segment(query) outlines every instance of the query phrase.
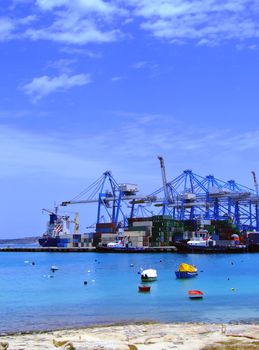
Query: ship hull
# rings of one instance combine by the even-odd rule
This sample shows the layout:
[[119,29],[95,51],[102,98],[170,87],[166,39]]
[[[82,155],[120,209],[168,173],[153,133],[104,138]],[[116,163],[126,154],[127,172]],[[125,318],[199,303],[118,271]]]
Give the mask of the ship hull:
[[57,247],[60,240],[60,238],[58,237],[43,237],[39,239],[39,244],[43,247]]
[[209,246],[203,247],[205,246],[192,246],[182,243],[175,243],[176,248],[178,253],[203,253],[207,254],[226,253],[244,253],[248,251],[247,247],[245,246],[237,247],[239,246],[215,246],[211,247]]

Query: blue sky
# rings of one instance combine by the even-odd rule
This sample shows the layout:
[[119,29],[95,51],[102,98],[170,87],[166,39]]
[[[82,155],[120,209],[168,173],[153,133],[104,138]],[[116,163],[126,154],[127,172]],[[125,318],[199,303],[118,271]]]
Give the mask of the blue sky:
[[[151,0],[116,0],[112,1],[94,0],[2,0],[0,11],[0,45],[1,49],[0,82],[0,159],[1,219],[0,238],[39,235],[44,231],[47,218],[40,209],[53,207],[53,203],[70,199],[90,184],[106,170],[110,170],[118,182],[138,183],[141,193],[149,194],[162,185],[157,155],[164,155],[168,179],[172,179],[188,168],[203,176],[211,173],[224,180],[234,179],[241,184],[252,187],[251,169],[258,172],[259,142],[258,108],[259,104],[259,3],[252,0]],[[95,221],[95,207],[81,206],[70,210],[80,209],[82,227]]]

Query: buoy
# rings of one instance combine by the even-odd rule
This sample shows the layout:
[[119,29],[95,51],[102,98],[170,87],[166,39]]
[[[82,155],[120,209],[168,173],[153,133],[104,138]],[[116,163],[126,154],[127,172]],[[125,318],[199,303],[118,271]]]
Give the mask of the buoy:
[[134,264],[130,264],[130,267],[134,267]]
[[58,270],[58,267],[53,265],[52,267],[51,265],[51,270],[53,273]]
[[235,292],[235,288],[231,288],[232,293],[234,290]]

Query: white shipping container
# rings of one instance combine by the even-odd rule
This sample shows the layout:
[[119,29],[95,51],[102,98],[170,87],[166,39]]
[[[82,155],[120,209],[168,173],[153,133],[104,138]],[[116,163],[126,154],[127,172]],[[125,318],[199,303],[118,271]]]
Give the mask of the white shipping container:
[[133,222],[132,225],[133,223],[133,227],[141,227],[143,226],[152,227],[153,222],[151,221],[141,221],[137,222]]
[[138,236],[142,237],[146,235],[146,232],[144,231],[129,231],[128,234],[128,236],[133,237],[140,237]]

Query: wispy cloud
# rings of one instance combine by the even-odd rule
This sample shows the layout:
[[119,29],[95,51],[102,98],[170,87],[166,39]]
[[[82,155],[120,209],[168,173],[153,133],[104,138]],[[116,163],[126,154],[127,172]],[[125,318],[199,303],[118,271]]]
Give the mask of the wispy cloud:
[[91,81],[89,74],[80,74],[68,76],[67,74],[62,74],[62,75],[55,77],[43,76],[34,78],[30,83],[24,85],[22,88],[25,93],[32,98],[33,102],[36,102],[42,98],[54,92],[61,91],[65,91],[73,87],[78,86],[88,85]]
[[145,70],[149,72],[151,78],[152,76],[152,78],[156,77],[161,74],[161,71],[159,71],[159,65],[149,61],[138,61],[131,65],[131,68],[138,71]]
[[104,30],[99,28],[93,20],[85,19],[81,19],[76,16],[71,15],[68,18],[65,14],[62,17],[54,21],[52,25],[44,29],[30,28],[25,31],[24,35],[32,40],[49,40],[69,44],[82,45],[88,43],[107,43],[112,42],[118,39],[121,35],[120,31],[116,29],[112,30]]
[[15,24],[12,20],[8,18],[3,17],[1,18],[0,19],[0,41],[8,40],[12,39],[15,28]]
[[[150,33],[156,38],[176,44],[181,44],[191,41],[198,45],[214,46],[231,40],[242,41],[259,37],[258,4],[256,0],[230,0],[226,1],[218,0],[203,1],[199,0],[115,0],[111,1],[95,0],[38,0],[27,4],[28,14],[22,18],[15,18],[7,9],[5,17],[0,19],[0,40],[9,40],[15,38],[27,38],[31,40],[48,40],[70,45],[84,45],[88,43],[109,43],[131,36],[131,26],[125,26],[125,23],[133,23],[141,29]],[[30,15],[32,10],[38,15]]]
[[113,2],[108,2],[100,0],[86,0],[88,1],[82,0],[72,0],[74,1],[68,0],[37,0],[36,2],[41,9],[46,10],[51,10],[55,8],[69,8],[70,10],[79,11],[77,12],[95,13],[99,14],[108,15],[116,12],[120,9],[116,6],[115,6]]
[[133,64],[132,63],[132,68],[137,69],[137,70],[140,69],[147,67],[149,63],[146,61],[139,61],[137,62]]
[[175,42],[175,40],[181,40],[185,41],[192,40],[200,44],[211,45],[233,39],[240,40],[259,36],[259,29],[257,7],[255,1],[245,0],[231,0],[224,2],[217,0],[204,1],[196,0],[191,2],[184,0],[175,0],[171,1],[157,0],[152,1],[144,0],[137,1],[133,0],[128,0],[133,4],[135,14],[144,19],[141,25],[142,28],[152,33],[155,37]]
[[99,59],[103,57],[103,55],[99,52],[90,51],[90,50],[78,47],[72,47],[70,46],[66,47],[66,46],[60,48],[60,52],[63,52],[70,55],[79,55],[86,56],[90,58],[97,59]]
[[113,28],[113,19],[124,14],[126,10],[121,8],[113,2],[108,2],[100,0],[86,0],[88,1],[76,0],[72,1],[68,0],[47,0],[37,0],[37,4],[40,10],[49,12],[50,18],[52,14],[52,23],[47,27],[41,27],[40,29],[35,27],[28,28],[25,33],[26,36],[33,40],[40,40],[40,39],[57,41],[69,44],[81,45],[92,42],[97,43],[106,43],[114,41],[121,37],[121,33],[119,28]]
[[65,58],[54,61],[48,61],[46,66],[49,68],[56,70],[61,73],[71,74],[73,71],[73,66],[77,63],[77,59],[63,59]]
[[[163,155],[168,164],[172,163],[175,175],[185,168],[190,167],[202,174],[209,170],[222,169],[224,163],[229,169],[229,174],[233,173],[234,168],[241,174],[240,158],[253,154],[253,159],[259,155],[259,130],[242,132],[233,134],[233,130],[214,129],[183,125],[180,121],[172,121],[170,116],[134,113],[124,114],[118,112],[116,128],[96,132],[87,132],[73,136],[72,132],[66,133],[59,133],[44,135],[32,132],[0,126],[1,150],[0,148],[1,177],[43,173],[51,177],[61,176],[61,178],[84,179],[94,179],[103,171],[111,169],[114,173],[128,181],[143,181],[142,186],[146,186],[150,192],[154,189],[152,182],[155,178],[159,182],[159,168],[156,161],[157,155]],[[245,169],[245,173],[249,173],[249,169]],[[154,168],[158,170],[154,174]]]
[[[86,169],[92,169],[98,173],[102,171],[99,162],[88,154],[88,158],[81,154],[77,154],[71,150],[71,144],[68,137],[64,139],[69,141],[64,141],[63,135],[43,135],[26,131],[3,126],[0,126],[1,150],[0,148],[1,177],[40,174],[44,173],[47,175],[67,177],[75,178],[85,176]],[[77,169],[76,173],[73,169]]]
[[117,82],[120,81],[124,79],[122,76],[115,76],[111,78],[112,83],[113,82]]

